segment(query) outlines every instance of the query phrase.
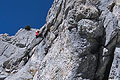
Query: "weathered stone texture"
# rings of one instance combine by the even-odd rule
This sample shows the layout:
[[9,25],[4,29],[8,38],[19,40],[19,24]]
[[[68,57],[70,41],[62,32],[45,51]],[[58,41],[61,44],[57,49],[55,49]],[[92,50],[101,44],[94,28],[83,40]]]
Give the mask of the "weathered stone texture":
[[120,39],[120,0],[54,0],[53,4],[48,13],[45,25],[39,30],[42,32],[42,36],[38,38],[35,38],[35,33],[36,29],[32,29],[31,31],[27,31],[23,29],[21,29],[17,32],[15,36],[10,36],[7,34],[0,34],[0,79],[7,80],[119,80],[119,64],[120,62],[119,57],[120,49],[119,51]]

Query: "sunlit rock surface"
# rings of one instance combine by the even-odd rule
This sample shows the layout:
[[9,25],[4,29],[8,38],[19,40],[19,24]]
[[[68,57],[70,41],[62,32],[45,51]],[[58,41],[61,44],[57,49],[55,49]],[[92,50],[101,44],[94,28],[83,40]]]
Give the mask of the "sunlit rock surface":
[[53,4],[50,9],[47,16],[45,25],[39,30],[42,32],[42,36],[41,36],[37,38],[35,37],[35,33],[36,29],[32,29],[28,31],[21,29],[17,32],[15,36],[10,36],[7,34],[0,34],[0,80],[120,80],[119,74],[120,70],[119,67],[120,59],[119,61],[120,53],[120,0],[54,0]]

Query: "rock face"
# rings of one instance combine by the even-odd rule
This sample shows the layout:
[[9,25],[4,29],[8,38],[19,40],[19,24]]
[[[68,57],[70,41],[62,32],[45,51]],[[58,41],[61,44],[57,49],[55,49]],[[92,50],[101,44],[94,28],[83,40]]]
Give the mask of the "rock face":
[[33,30],[28,31],[21,29],[17,32],[15,36],[10,36],[7,34],[1,34],[0,37],[0,80],[120,80],[120,76],[119,78],[120,72],[120,59],[120,15],[120,0],[54,0],[53,4],[48,13],[48,15],[46,19],[46,24],[39,30],[42,32],[42,36],[41,36],[37,38],[35,37],[35,33],[36,29],[31,29]]
[[[29,43],[32,43],[34,41],[36,29],[32,29],[31,31],[27,31],[23,29],[20,29],[16,34],[16,35],[11,37],[7,34],[1,34],[0,37],[0,61],[1,59],[0,64],[0,80],[4,80],[5,77],[7,79],[8,77],[8,80],[17,80],[17,77],[13,78],[12,79],[11,75],[15,74],[20,78],[20,76],[23,76],[26,78],[26,77],[31,78],[33,77],[31,73],[30,75],[27,70],[28,68],[26,67],[32,68],[33,66],[34,70],[37,65],[36,66],[32,64],[36,64],[36,59],[35,59],[37,54],[36,52],[35,45],[36,46],[35,44],[37,43],[33,44],[34,46],[33,46]],[[31,58],[30,61],[28,56],[30,55],[30,54],[31,53],[34,54]],[[29,46],[31,46],[31,51],[29,47]],[[27,52],[29,51],[31,52],[29,53],[25,53]],[[17,74],[20,73],[19,75],[20,75],[19,77]],[[26,71],[28,72],[24,73],[26,69]],[[10,79],[9,77],[10,75]]]

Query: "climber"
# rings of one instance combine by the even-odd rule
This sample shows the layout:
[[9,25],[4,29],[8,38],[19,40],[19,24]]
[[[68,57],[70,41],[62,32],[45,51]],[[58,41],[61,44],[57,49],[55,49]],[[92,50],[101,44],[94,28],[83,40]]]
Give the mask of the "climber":
[[36,38],[40,37],[39,36],[40,31],[38,31],[40,30],[36,31]]
[[37,32],[36,30],[36,38],[41,37],[42,37],[42,32],[38,30]]

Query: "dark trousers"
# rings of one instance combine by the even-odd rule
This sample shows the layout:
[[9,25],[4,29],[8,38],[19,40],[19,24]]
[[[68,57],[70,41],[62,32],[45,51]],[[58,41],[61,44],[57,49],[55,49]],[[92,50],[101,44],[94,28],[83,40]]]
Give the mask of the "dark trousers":
[[36,35],[36,39],[37,38],[40,36]]

